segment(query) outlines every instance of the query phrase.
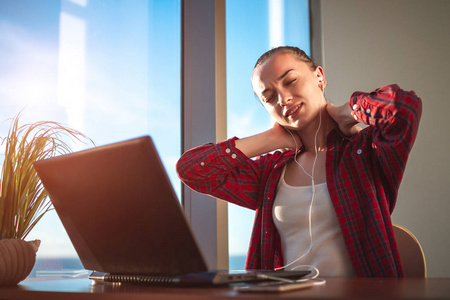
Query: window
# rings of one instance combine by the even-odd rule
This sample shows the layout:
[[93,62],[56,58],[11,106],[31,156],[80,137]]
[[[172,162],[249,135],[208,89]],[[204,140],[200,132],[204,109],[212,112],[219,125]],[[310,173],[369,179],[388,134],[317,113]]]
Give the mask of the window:
[[[254,65],[261,54],[273,47],[281,45],[290,45],[299,47],[310,55],[309,14],[308,0],[249,0],[245,1],[235,0],[226,0],[227,76],[227,94],[228,136],[244,137],[261,132],[270,128],[273,121],[254,95],[250,82],[250,78]],[[239,207],[235,205],[228,205],[229,225],[229,265],[230,269],[243,269],[244,265],[254,218],[254,211]]]
[[[147,134],[152,135],[177,193],[182,194],[174,166],[180,155],[180,139],[181,33],[181,12],[182,0],[122,0],[112,1],[90,0],[2,0],[0,4],[0,104],[0,137],[5,136],[9,127],[8,120],[26,106],[21,123],[43,120],[57,121],[81,131],[101,145]],[[250,82],[252,68],[258,57],[271,47],[283,44],[295,45],[310,53],[308,6],[308,0],[226,0],[227,109],[228,135],[242,137],[269,129],[272,121],[253,93]],[[31,276],[77,276],[84,270],[56,214],[53,210],[45,216],[26,239],[42,239],[41,247],[38,253],[36,267]],[[230,268],[237,269],[243,268],[254,215],[252,211],[229,205],[229,237]],[[203,67],[204,57],[208,58],[207,66],[211,66],[210,53],[194,53],[202,58],[194,63]],[[207,235],[201,239],[207,247],[210,240]],[[211,125],[197,123],[194,127],[208,127]],[[190,30],[198,31],[200,25],[195,24]],[[209,14],[212,7],[203,3]],[[189,216],[197,216],[190,207]],[[85,146],[74,145],[74,151]],[[203,139],[195,137],[193,143]]]
[[[174,166],[180,155],[180,28],[181,0],[159,1],[155,0],[113,1],[85,0],[51,0],[45,1],[23,0],[2,0],[0,4],[0,131],[0,137],[6,136],[9,126],[7,121],[25,107],[21,124],[41,120],[51,120],[65,124],[84,133],[98,145],[102,145],[148,134],[152,136],[175,188],[180,196],[180,185]],[[55,212],[51,210],[38,224],[26,239],[42,239],[42,244],[38,252],[36,266],[31,276],[77,276],[83,268]],[[83,145],[74,145],[74,150],[80,150]]]

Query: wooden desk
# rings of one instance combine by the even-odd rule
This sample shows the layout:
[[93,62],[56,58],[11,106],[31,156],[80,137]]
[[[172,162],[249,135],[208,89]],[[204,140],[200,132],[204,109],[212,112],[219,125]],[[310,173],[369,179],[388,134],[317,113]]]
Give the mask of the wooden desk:
[[160,299],[169,300],[180,299],[184,300],[223,299],[343,299],[450,299],[450,278],[410,279],[393,279],[359,278],[348,279],[344,278],[329,278],[324,286],[315,286],[308,289],[279,294],[267,293],[255,293],[249,294],[239,293],[228,287],[214,288],[170,288],[128,285],[98,284],[85,278],[81,279],[51,280],[47,281],[25,282],[13,287],[0,287],[0,299],[44,299],[48,300],[57,299],[69,300],[74,299],[107,299],[116,300]]

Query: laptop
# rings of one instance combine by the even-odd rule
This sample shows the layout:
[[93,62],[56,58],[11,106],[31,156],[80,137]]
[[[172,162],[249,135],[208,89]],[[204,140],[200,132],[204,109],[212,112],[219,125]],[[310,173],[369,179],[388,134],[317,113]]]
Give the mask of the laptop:
[[[189,225],[150,135],[34,162],[34,166],[73,245],[85,269],[93,271],[89,278],[102,281],[168,284],[222,284],[260,280],[262,271],[241,271],[237,272],[209,270]],[[270,276],[297,278],[307,275],[309,271],[272,271],[264,274]]]

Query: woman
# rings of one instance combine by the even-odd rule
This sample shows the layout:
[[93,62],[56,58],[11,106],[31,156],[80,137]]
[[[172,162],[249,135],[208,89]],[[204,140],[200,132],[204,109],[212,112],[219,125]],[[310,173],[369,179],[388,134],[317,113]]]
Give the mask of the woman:
[[[348,103],[341,106],[327,104],[323,94],[326,84],[324,70],[319,67],[299,48],[285,46],[273,49],[262,55],[256,64],[252,76],[252,84],[254,91],[266,109],[276,120],[275,126],[265,132],[241,139],[234,138],[215,144],[207,144],[187,151],[178,161],[177,170],[182,181],[194,190],[255,210],[256,214],[246,265],[246,269],[295,269],[302,265],[311,265],[318,268],[323,276],[368,276],[401,277],[403,272],[394,237],[390,217],[395,205],[398,191],[409,153],[416,137],[421,111],[421,100],[412,92],[405,92],[396,85],[383,87],[371,93],[354,92]],[[369,125],[363,130],[356,126],[359,122]]]

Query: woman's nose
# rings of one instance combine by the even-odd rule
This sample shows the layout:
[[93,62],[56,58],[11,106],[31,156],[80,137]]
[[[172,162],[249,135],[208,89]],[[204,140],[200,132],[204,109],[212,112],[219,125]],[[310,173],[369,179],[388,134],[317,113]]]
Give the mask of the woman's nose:
[[289,93],[285,92],[279,92],[278,95],[278,102],[280,106],[284,106],[288,104],[292,99],[292,97]]

